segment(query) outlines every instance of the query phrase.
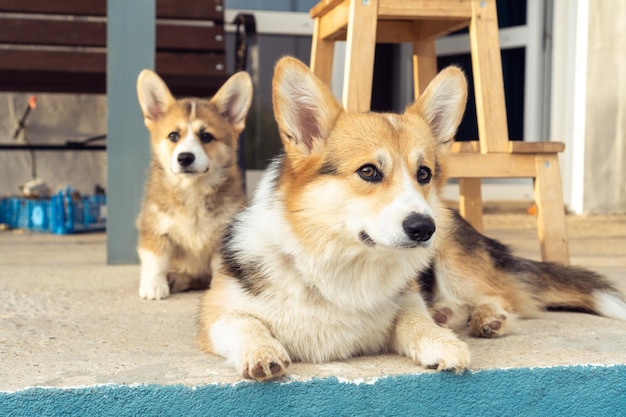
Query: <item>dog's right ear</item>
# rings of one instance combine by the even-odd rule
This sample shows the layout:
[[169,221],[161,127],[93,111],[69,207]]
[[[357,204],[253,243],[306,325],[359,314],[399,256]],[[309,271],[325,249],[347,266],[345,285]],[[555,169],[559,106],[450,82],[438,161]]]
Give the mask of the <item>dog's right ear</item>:
[[273,82],[273,107],[283,145],[288,155],[296,153],[305,157],[319,149],[323,146],[338,116],[343,110],[328,87],[315,76],[305,64],[292,57],[284,57],[276,64]]
[[145,124],[149,127],[161,118],[172,104],[176,102],[170,91],[162,79],[154,72],[145,68],[139,75],[137,81],[137,92],[139,101],[144,117]]

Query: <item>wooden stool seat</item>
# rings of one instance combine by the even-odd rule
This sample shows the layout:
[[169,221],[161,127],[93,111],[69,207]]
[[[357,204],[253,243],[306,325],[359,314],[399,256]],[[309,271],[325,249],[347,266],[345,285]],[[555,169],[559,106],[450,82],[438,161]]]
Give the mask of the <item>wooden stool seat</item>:
[[482,211],[481,178],[533,178],[537,209],[538,231],[543,260],[569,264],[569,258],[558,156],[564,149],[564,144],[557,142],[522,142],[509,140],[505,103],[496,8],[495,0],[322,0],[309,12],[315,21],[310,68],[325,83],[330,85],[335,41],[346,41],[346,52],[342,101],[345,110],[361,112],[370,111],[375,49],[376,43],[412,43],[414,94],[416,100],[437,73],[435,42],[436,38],[469,26],[479,139],[474,142],[457,142],[453,144],[449,165],[450,178],[459,178],[461,215],[478,230],[482,231]]

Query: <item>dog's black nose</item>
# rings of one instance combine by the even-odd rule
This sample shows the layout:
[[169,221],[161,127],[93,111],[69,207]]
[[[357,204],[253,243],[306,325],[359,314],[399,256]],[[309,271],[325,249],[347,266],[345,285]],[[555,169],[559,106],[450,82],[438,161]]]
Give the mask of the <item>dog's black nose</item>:
[[429,240],[435,232],[435,225],[434,221],[431,217],[413,212],[402,222],[403,229],[409,238],[414,241],[424,242]]
[[189,152],[183,152],[178,155],[177,159],[180,165],[184,167],[188,167],[190,165],[194,162],[195,158],[194,154]]

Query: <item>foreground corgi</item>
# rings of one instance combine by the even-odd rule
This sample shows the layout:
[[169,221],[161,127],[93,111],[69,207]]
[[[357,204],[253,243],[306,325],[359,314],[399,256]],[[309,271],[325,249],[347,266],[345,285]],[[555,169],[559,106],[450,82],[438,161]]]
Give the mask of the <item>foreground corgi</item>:
[[344,112],[327,87],[299,61],[285,57],[276,65],[273,86],[274,109],[285,153],[270,165],[250,206],[235,217],[222,240],[221,263],[204,298],[200,314],[200,343],[204,350],[227,358],[242,376],[264,381],[281,377],[292,361],[320,362],[343,359],[357,355],[393,352],[412,358],[415,363],[432,369],[462,371],[470,365],[470,350],[451,330],[438,326],[430,315],[416,279],[418,272],[428,269],[435,254],[436,221],[441,212],[438,194],[445,181],[445,155],[464,112],[467,90],[464,74],[454,67],[440,73],[417,102],[407,108],[404,115]]
[[252,96],[252,85],[249,75],[244,72],[234,74],[210,100],[192,98],[176,100],[162,80],[151,70],[143,70],[137,80],[138,98],[151,139],[152,158],[142,206],[137,222],[139,232],[138,253],[141,264],[139,296],[146,299],[164,299],[173,291],[208,287],[211,277],[211,258],[219,243],[219,236],[234,214],[242,208],[245,198],[241,177],[237,164],[237,140],[243,129]]
[[[285,152],[268,169],[250,206],[235,217],[223,238],[220,266],[201,306],[199,340],[204,351],[226,357],[242,376],[262,381],[280,378],[292,361],[320,362],[382,352],[394,352],[409,357],[426,368],[461,371],[471,364],[468,346],[447,329],[469,326],[473,335],[490,336],[501,334],[513,314],[528,316],[550,306],[577,309],[626,320],[626,304],[621,294],[607,281],[591,271],[549,263],[535,262],[514,257],[505,246],[478,233],[456,213],[442,206],[439,194],[446,180],[446,160],[451,142],[464,111],[467,89],[465,78],[459,68],[446,68],[436,77],[417,102],[409,106],[402,115],[344,112],[326,87],[299,61],[286,57],[277,64],[273,83],[274,108]],[[434,298],[431,317],[420,291]]]

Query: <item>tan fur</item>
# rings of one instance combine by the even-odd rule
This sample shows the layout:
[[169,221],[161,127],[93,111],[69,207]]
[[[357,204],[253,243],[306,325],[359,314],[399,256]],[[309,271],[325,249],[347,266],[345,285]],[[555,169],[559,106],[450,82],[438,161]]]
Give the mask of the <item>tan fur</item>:
[[[214,97],[208,100],[194,98],[175,100],[162,80],[153,72],[144,69],[138,78],[137,87],[139,100],[151,139],[152,159],[141,210],[137,220],[139,234],[138,251],[142,265],[140,292],[141,298],[156,299],[166,298],[170,292],[208,287],[212,273],[211,259],[218,246],[220,233],[233,216],[242,208],[245,198],[240,173],[236,163],[237,142],[251,99],[252,89],[249,77],[245,72],[233,75]],[[195,161],[185,168],[177,160],[177,153],[193,154]],[[170,138],[172,132],[178,134],[176,142]],[[204,141],[200,140],[203,134],[212,139]]]
[[[242,376],[262,381],[280,378],[292,361],[324,362],[365,354],[393,352],[410,357],[416,364],[441,370],[462,371],[469,366],[470,356],[467,346],[449,330],[438,326],[430,316],[415,279],[417,272],[426,268],[434,253],[433,238],[410,235],[405,224],[410,218],[429,219],[440,211],[437,194],[444,181],[439,178],[445,168],[441,164],[463,112],[466,90],[465,76],[457,69],[451,67],[440,74],[422,98],[401,115],[344,112],[326,87],[300,61],[285,57],[276,66],[273,87],[274,107],[285,155],[272,164],[265,175],[250,206],[236,216],[225,235],[219,268],[201,306],[199,342],[204,351],[226,357]],[[385,175],[383,180],[369,181],[367,175]],[[418,172],[428,177],[418,182]]]

